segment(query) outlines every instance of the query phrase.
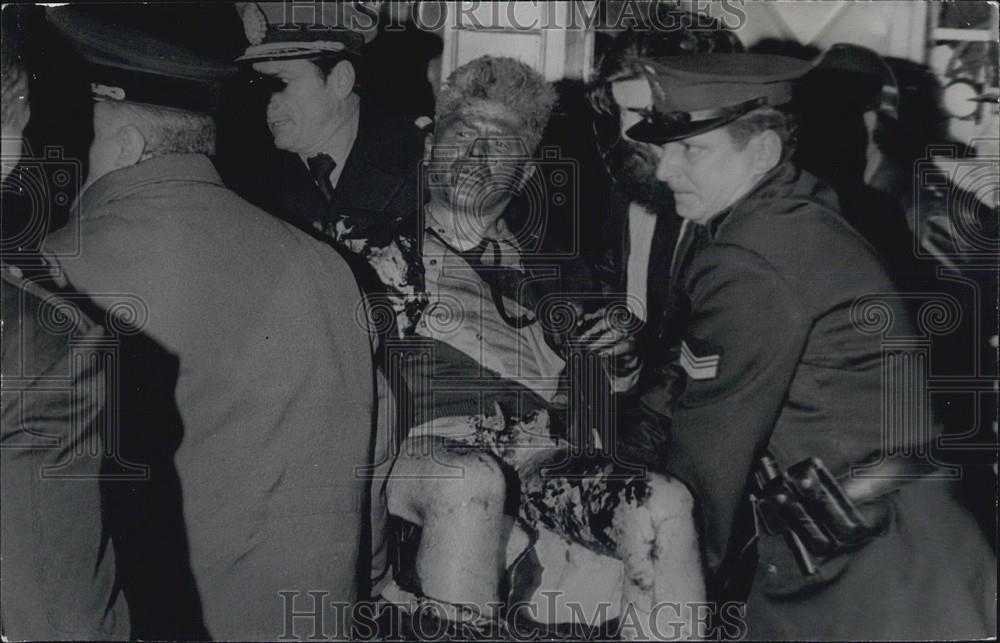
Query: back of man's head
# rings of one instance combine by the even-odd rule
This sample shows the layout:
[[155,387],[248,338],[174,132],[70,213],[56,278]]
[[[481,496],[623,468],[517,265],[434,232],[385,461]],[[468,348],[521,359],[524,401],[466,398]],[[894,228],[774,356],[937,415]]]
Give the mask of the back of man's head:
[[452,73],[438,97],[436,108],[436,120],[440,121],[478,102],[487,102],[500,105],[524,125],[524,142],[529,151],[533,151],[539,144],[556,101],[555,89],[539,73],[523,62],[507,57],[482,56],[458,68]]
[[216,128],[213,118],[209,115],[152,105],[122,102],[103,101],[104,112],[114,127],[133,126],[142,134],[145,144],[143,154],[145,159],[171,154],[199,154],[212,155],[215,151]]

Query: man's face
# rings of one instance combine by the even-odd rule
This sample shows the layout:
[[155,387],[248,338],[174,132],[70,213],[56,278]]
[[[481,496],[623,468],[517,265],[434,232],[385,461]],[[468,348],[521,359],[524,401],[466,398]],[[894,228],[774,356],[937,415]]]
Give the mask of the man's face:
[[285,61],[270,61],[255,63],[252,67],[260,73],[272,77],[283,86],[271,95],[267,109],[267,124],[274,138],[276,148],[295,153],[310,153],[319,141],[326,140],[328,134],[338,128],[339,100],[331,79],[324,80],[318,67],[310,61],[298,59]]
[[438,200],[444,200],[451,209],[472,216],[491,216],[514,196],[520,188],[529,151],[527,142],[521,137],[525,126],[504,105],[488,102],[480,102],[466,107],[441,119],[436,128],[431,153],[433,179],[430,188],[432,196]]
[[636,110],[651,107],[652,95],[647,80],[640,78],[613,82],[611,88],[614,99],[619,108],[619,122],[622,140],[606,153],[607,166],[619,188],[628,199],[642,205],[653,212],[669,211],[673,196],[668,187],[656,177],[656,169],[659,157],[659,149],[650,144],[632,140],[624,133],[642,118]]
[[755,148],[752,141],[741,150],[737,145],[725,127],[663,145],[656,175],[669,186],[674,195],[677,214],[696,223],[705,223],[730,206],[751,189],[761,175],[755,167]]

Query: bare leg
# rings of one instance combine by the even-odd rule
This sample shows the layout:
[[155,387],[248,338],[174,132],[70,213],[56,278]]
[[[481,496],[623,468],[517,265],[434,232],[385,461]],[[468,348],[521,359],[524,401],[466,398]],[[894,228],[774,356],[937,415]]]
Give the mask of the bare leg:
[[595,552],[616,557],[623,561],[625,575],[621,608],[622,637],[636,640],[661,639],[677,640],[694,638],[703,631],[698,625],[699,605],[705,601],[704,579],[693,513],[694,501],[684,485],[654,473],[637,476],[620,474],[613,463],[597,459],[580,459],[573,462],[574,475],[543,476],[539,470],[521,472],[524,500],[522,514],[529,525],[543,525],[558,534]]
[[[622,600],[623,623],[633,623],[638,627],[622,627],[622,638],[639,640],[692,640],[704,631],[697,619],[701,617],[698,605],[705,602],[705,584],[693,515],[694,499],[681,483],[650,473],[647,479],[650,492],[640,504],[621,504],[616,510],[614,522],[619,555],[626,566]],[[627,614],[628,610],[634,611],[634,618]]]
[[387,488],[389,512],[423,527],[415,566],[425,596],[447,602],[475,605],[483,616],[494,617],[499,598],[499,587],[505,565],[505,546],[514,519],[504,514],[506,482],[499,464],[492,456],[479,449],[462,446],[437,437],[411,437],[395,464]]

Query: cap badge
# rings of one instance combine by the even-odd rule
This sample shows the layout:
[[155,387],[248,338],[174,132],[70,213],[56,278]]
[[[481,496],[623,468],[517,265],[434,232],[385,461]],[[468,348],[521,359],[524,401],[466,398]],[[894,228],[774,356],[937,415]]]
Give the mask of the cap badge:
[[260,45],[264,41],[267,31],[267,20],[261,8],[255,3],[248,3],[243,7],[242,16],[242,20],[245,34],[248,40],[251,45]]

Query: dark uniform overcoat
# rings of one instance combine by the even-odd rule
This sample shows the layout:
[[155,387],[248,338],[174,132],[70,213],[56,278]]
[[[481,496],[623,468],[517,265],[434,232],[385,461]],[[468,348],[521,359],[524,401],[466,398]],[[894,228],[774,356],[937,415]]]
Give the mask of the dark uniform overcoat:
[[[689,484],[699,502],[707,565],[717,588],[731,571],[729,564],[752,540],[755,529],[747,500],[751,469],[767,448],[784,468],[815,455],[838,477],[887,448],[911,452],[930,439],[915,410],[902,430],[892,434],[882,427],[889,400],[916,408],[909,377],[886,375],[883,352],[895,339],[916,337],[905,306],[873,249],[838,215],[835,193],[816,179],[786,163],[775,168],[749,194],[704,226],[687,223],[680,239],[675,265],[672,319],[665,321],[677,338],[678,348],[670,386],[655,388],[644,399],[673,417],[665,452],[668,470]],[[758,530],[760,559],[746,611],[750,638],[814,638],[835,639],[973,637],[995,635],[995,555],[970,515],[957,504],[948,481],[927,478],[899,486],[880,501],[891,504],[892,521],[885,533],[857,551],[821,562],[819,574],[804,578],[782,537]]]
[[337,214],[374,213],[388,217],[411,216],[417,209],[419,171],[423,152],[423,135],[412,119],[387,113],[368,101],[362,100],[357,135],[335,187],[333,204],[325,200],[307,168],[297,154],[277,150],[270,162],[269,180],[261,204],[270,212],[306,228],[326,228]]
[[421,199],[419,184],[424,146],[424,134],[411,118],[385,112],[370,101],[362,99],[357,134],[334,190],[332,202],[324,197],[306,165],[297,154],[276,150],[268,165],[266,186],[255,200],[264,209],[312,233],[327,239],[343,250],[363,287],[368,292],[387,293],[400,333],[410,331],[425,303],[418,245],[418,221]]

